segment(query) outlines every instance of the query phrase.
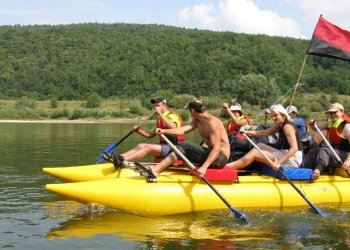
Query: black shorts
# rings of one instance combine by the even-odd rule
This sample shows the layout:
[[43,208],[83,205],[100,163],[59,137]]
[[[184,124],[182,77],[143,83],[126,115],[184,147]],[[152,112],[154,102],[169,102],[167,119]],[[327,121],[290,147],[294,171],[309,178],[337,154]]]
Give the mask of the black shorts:
[[[206,160],[208,157],[211,151],[211,149],[207,148],[191,142],[183,141],[181,145],[177,148],[190,162],[199,164],[203,164]],[[213,163],[212,166],[214,168],[221,168],[225,166],[228,162],[228,158],[224,154],[220,153],[219,154],[217,158]],[[180,156],[177,157],[181,158]]]

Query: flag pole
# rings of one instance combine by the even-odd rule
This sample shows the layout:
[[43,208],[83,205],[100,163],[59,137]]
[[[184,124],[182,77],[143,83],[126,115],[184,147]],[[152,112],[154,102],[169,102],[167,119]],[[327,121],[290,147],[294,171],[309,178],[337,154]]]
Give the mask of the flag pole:
[[300,71],[296,85],[292,96],[290,104],[287,110],[288,113],[289,110],[291,105],[292,105],[296,91],[297,87],[300,83],[300,79],[302,74],[303,69],[305,65],[308,54],[306,53],[302,66]]

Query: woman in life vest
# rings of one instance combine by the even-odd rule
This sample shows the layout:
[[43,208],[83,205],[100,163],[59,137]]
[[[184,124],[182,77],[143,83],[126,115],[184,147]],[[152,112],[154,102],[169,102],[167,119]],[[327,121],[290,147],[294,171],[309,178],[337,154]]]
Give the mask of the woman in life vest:
[[316,125],[314,120],[311,119],[309,122],[310,127],[314,130],[314,126],[318,126],[319,130],[327,130],[327,138],[335,152],[343,162],[342,166],[337,160],[333,153],[333,150],[327,147],[319,147],[311,149],[306,155],[303,161],[302,166],[308,168],[315,169],[312,175],[312,179],[317,179],[320,177],[320,173],[326,170],[326,168],[330,166],[337,167],[341,167],[346,170],[346,169],[350,169],[350,158],[349,154],[350,148],[350,120],[344,120],[344,106],[338,103],[333,103],[325,113],[329,115],[329,121],[321,123]]
[[252,125],[251,119],[250,119],[248,115],[244,114],[242,114],[241,105],[238,103],[233,103],[229,107],[227,103],[223,103],[221,108],[225,109],[230,117],[230,119],[227,124],[226,129],[227,134],[237,131],[242,127],[248,125]]
[[[275,125],[265,130],[250,131],[240,130],[249,136],[262,137],[274,134],[278,132],[279,134],[279,142],[280,148],[278,149],[272,147],[262,143],[258,143],[257,145],[273,163],[271,167],[275,170],[282,166],[286,168],[298,168],[302,160],[302,145],[299,136],[299,131],[296,127],[293,122],[289,121],[290,117],[285,109],[282,105],[278,104],[271,107],[270,114]],[[243,157],[226,165],[234,169],[240,169],[245,167],[256,161],[262,162],[270,166],[270,162],[255,148],[253,148]]]

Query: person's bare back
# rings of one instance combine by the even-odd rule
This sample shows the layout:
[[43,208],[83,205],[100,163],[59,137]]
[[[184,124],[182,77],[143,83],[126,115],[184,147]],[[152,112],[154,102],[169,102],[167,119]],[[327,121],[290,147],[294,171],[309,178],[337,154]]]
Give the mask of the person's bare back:
[[224,154],[229,158],[230,154],[230,149],[227,134],[222,122],[217,117],[210,115],[207,117],[202,117],[198,119],[194,119],[193,122],[195,122],[197,128],[202,139],[204,143],[208,148],[212,149],[216,146],[214,144],[220,141],[220,152]]

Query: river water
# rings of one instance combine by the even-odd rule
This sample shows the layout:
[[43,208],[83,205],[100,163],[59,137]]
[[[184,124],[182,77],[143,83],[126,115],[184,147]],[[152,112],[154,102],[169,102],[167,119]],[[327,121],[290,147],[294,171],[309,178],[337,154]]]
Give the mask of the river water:
[[[47,183],[60,183],[61,181],[42,173],[42,167],[76,166],[96,163],[101,150],[110,144],[123,138],[134,124],[128,123],[0,123],[0,247],[6,249],[176,249],[350,249],[350,206],[318,206],[327,216],[323,218],[317,215],[308,207],[290,209],[270,210],[263,207],[252,210],[241,210],[249,220],[249,224],[243,224],[233,216],[229,209],[156,217],[148,217],[131,214],[108,208],[86,206],[63,198],[44,189]],[[137,134],[133,134],[117,147],[117,152],[123,152],[143,141],[156,142],[156,138],[150,140],[144,139]],[[202,140],[193,132],[187,139],[198,143]],[[150,128],[153,124],[147,123],[143,128]],[[151,161],[152,157],[147,157],[144,161]]]

